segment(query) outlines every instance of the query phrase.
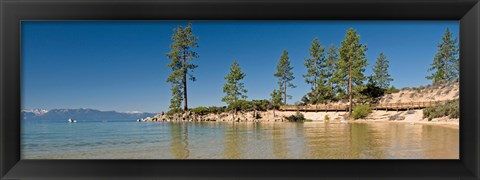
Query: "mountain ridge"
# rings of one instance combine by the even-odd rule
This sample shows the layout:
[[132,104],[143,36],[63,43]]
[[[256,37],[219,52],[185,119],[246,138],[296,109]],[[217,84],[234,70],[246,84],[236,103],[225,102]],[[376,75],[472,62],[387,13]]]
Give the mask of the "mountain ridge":
[[64,108],[66,109],[53,109],[49,110],[43,109],[22,109],[21,114],[23,120],[40,120],[61,121],[65,121],[70,118],[72,118],[80,121],[84,120],[85,121],[110,120],[123,120],[127,121],[134,120],[142,118],[153,116],[158,113],[141,112],[137,111],[122,112],[112,111],[114,110],[108,111],[103,111],[95,109],[88,108],[70,109]]

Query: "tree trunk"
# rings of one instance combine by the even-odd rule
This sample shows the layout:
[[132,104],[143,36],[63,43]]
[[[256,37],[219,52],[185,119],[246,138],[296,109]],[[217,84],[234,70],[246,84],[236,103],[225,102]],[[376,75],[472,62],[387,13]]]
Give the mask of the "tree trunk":
[[352,101],[353,97],[351,96],[353,95],[352,90],[352,74],[351,65],[350,63],[349,70],[349,76],[348,89],[349,93],[348,91],[349,95],[349,118],[351,117],[353,104]]
[[284,105],[287,105],[286,101],[287,95],[287,83],[285,80],[284,87]]
[[[317,95],[317,88],[316,90],[317,86],[317,71],[315,71],[314,74],[314,80],[313,84],[314,82],[313,89],[313,97],[315,97],[316,99]],[[316,69],[317,67],[317,62],[315,59],[314,66],[315,70],[318,70]]]
[[330,86],[330,92],[331,98],[334,98],[335,93],[334,92],[334,88],[332,82],[329,82]]
[[447,60],[444,60],[444,81],[448,80],[447,79]]
[[183,78],[184,94],[184,111],[187,111],[188,110],[188,106],[187,91],[187,87],[186,74],[187,76],[186,72],[186,68],[184,74]]
[[187,67],[186,52],[186,48],[184,48],[183,55],[183,66],[184,70],[183,79],[182,83],[183,81],[184,95],[184,111],[186,111],[188,110],[188,106],[187,89],[187,78],[186,80],[187,74],[187,70],[188,72]]
[[237,111],[236,110],[235,108],[234,111],[232,115],[232,121],[235,122],[235,116]]

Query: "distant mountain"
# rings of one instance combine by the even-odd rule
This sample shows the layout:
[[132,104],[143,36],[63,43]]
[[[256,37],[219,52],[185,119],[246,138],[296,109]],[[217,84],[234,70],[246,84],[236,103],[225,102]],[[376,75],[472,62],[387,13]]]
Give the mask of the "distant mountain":
[[26,120],[44,120],[61,121],[65,121],[70,118],[80,121],[98,121],[102,120],[113,121],[121,121],[126,120],[124,121],[134,120],[147,117],[153,117],[157,113],[148,113],[135,111],[129,112],[104,111],[92,109],[86,109],[82,108],[80,109],[54,109],[50,110],[40,109],[22,110],[22,118]]

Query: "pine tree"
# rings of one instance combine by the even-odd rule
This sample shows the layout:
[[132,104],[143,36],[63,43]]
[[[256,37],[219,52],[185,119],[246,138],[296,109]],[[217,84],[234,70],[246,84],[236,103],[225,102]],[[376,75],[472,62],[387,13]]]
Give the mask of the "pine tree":
[[310,58],[305,58],[305,60],[304,64],[307,69],[307,73],[302,77],[304,77],[307,84],[311,84],[311,93],[310,93],[312,97],[309,99],[314,99],[313,103],[317,103],[318,101],[321,97],[321,90],[323,85],[324,79],[325,69],[324,71],[325,65],[325,61],[324,48],[320,43],[317,37],[313,41],[311,46],[309,50]]
[[338,84],[348,91],[347,92],[349,99],[349,117],[351,117],[353,106],[353,95],[360,95],[360,92],[366,87],[362,84],[365,79],[364,72],[367,65],[367,61],[365,55],[367,49],[365,44],[360,44],[360,37],[354,29],[351,28],[347,30],[345,39],[341,43],[339,50],[340,59],[336,62],[337,71],[335,74],[335,78]]
[[223,91],[226,95],[222,98],[222,101],[227,103],[228,104],[235,102],[240,99],[245,99],[248,97],[244,94],[248,92],[247,91],[244,86],[244,83],[240,82],[246,75],[246,74],[242,72],[237,60],[235,60],[230,69],[230,73],[226,76],[225,75],[225,80],[228,82],[223,86]]
[[435,56],[432,64],[428,71],[434,71],[431,75],[426,77],[427,79],[432,80],[433,84],[437,84],[443,82],[453,80],[458,78],[459,74],[459,59],[458,55],[459,51],[459,48],[457,44],[457,38],[453,38],[453,33],[450,32],[449,28],[447,28],[445,33],[442,38],[442,42],[438,44],[438,51]]
[[273,107],[273,114],[275,118],[275,109],[282,104],[283,98],[282,99],[282,94],[281,90],[274,89],[270,95],[271,95],[271,103]]
[[182,85],[181,81],[176,81],[171,83],[172,99],[171,97],[169,108],[173,113],[179,112],[183,109],[181,109],[181,104],[183,100],[182,91],[183,88]]
[[336,71],[336,69],[335,64],[336,64],[338,60],[338,56],[336,48],[334,44],[330,45],[327,51],[327,57],[325,63],[325,75],[327,82],[326,86],[327,86],[326,90],[327,94],[327,98],[328,100],[332,100],[334,99],[337,92],[336,93],[335,86],[335,80],[334,75]]
[[280,87],[280,92],[284,95],[283,100],[285,105],[287,97],[291,98],[291,97],[287,95],[287,87],[293,88],[297,87],[291,82],[294,78],[292,70],[294,69],[290,65],[290,61],[288,55],[288,51],[284,50],[277,66],[277,72],[273,75],[278,78],[278,82],[277,82]]
[[375,65],[373,68],[374,75],[372,76],[372,80],[374,83],[374,84],[383,89],[388,89],[390,86],[390,82],[393,81],[393,78],[391,78],[389,72],[388,74],[389,62],[386,56],[382,53],[380,53],[378,57]]
[[198,66],[192,63],[194,58],[198,58],[198,54],[191,49],[198,47],[197,40],[198,38],[192,34],[192,25],[190,22],[189,25],[184,28],[180,26],[174,29],[174,33],[172,37],[173,42],[170,45],[171,51],[165,55],[172,60],[168,65],[172,70],[172,72],[166,81],[172,83],[172,97],[171,102],[170,109],[175,108],[179,108],[179,104],[178,102],[183,100],[184,110],[187,111],[188,109],[187,86],[187,75],[191,81],[195,81],[197,79],[191,73]]

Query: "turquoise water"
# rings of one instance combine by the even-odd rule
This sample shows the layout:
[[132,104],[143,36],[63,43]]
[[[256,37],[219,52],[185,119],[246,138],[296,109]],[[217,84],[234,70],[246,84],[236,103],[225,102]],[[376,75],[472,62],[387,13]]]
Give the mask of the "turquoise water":
[[405,123],[339,124],[316,122],[294,123],[238,123],[216,122],[174,122],[151,123],[133,122],[85,122],[71,123],[61,122],[30,122],[22,122],[22,159],[29,159],[332,159],[459,159],[459,129],[425,125],[412,125]]

